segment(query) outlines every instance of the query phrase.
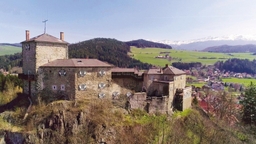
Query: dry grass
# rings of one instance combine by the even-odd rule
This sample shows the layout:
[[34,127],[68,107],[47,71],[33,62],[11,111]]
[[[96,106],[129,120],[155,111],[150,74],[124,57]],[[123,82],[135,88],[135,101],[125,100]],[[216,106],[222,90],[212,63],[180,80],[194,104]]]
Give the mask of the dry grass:
[[[86,120],[83,126],[83,130],[74,135],[67,135],[66,137],[58,133],[52,133],[61,140],[72,143],[80,143],[82,142],[95,143],[102,139],[108,143],[120,143],[124,144],[137,143],[201,143],[241,143],[249,138],[247,135],[237,129],[233,132],[234,129],[227,129],[206,116],[196,109],[190,109],[183,112],[176,112],[171,119],[167,118],[165,115],[157,114],[152,115],[140,110],[133,110],[129,113],[120,107],[116,107],[111,100],[95,99],[94,100],[74,101],[57,101],[47,104],[39,101],[38,105],[34,106],[24,124],[25,128],[22,130],[29,131],[32,133],[36,132],[38,125],[53,115],[57,114],[61,111],[65,112],[66,121],[72,121],[77,118],[77,116],[80,112],[84,113]],[[9,124],[5,122],[0,122],[0,126],[7,128]],[[12,127],[15,129],[19,130],[18,127]]]

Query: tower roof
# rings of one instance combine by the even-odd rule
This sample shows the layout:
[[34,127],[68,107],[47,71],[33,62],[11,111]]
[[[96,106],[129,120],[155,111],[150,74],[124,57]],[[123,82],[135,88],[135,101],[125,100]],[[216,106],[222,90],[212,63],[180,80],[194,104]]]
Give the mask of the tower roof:
[[39,67],[113,67],[113,65],[111,65],[102,61],[101,61],[97,59],[58,59],[48,63],[41,66]]
[[54,43],[67,44],[69,43],[63,40],[61,40],[53,36],[46,33],[42,34],[38,36],[32,38],[28,40],[26,40],[20,43],[29,42],[43,42]]
[[179,69],[172,66],[167,66],[169,67],[165,67],[164,70],[164,74],[169,74],[178,75],[187,74],[185,72]]

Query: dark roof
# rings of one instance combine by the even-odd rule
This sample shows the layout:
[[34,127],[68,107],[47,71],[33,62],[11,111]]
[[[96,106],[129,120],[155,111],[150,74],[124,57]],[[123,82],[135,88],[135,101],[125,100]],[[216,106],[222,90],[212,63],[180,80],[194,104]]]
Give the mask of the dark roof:
[[152,68],[150,69],[145,73],[150,74],[163,74],[163,70],[160,68]]
[[68,44],[68,42],[61,40],[55,37],[45,33],[46,34],[42,34],[38,36],[32,38],[27,41],[24,41],[20,43],[29,42],[44,42],[53,43]]
[[124,68],[114,67],[116,68],[112,68],[111,71],[114,72],[130,72],[134,73],[136,69],[134,68]]
[[40,67],[112,67],[114,66],[107,63],[101,61],[97,59],[58,59],[56,60],[55,60],[46,64],[45,64]]
[[114,67],[116,68],[112,68],[111,71],[114,72],[130,73],[133,73],[138,75],[139,76],[143,76],[141,75],[145,72],[141,71],[137,70],[139,69],[133,68],[124,68]]
[[176,75],[187,74],[185,72],[179,69],[172,66],[167,66],[169,67],[165,67],[163,71],[164,71],[164,74],[172,74]]

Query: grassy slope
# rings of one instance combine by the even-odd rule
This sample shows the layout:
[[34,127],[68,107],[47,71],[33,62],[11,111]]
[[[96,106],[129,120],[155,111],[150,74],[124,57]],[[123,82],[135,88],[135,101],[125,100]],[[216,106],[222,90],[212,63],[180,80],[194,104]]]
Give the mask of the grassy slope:
[[[75,119],[78,113],[82,111],[84,112],[86,121],[84,121],[83,126],[84,130],[76,134],[70,135],[68,137],[58,132],[59,128],[47,128],[47,132],[49,135],[54,134],[49,140],[54,143],[63,143],[68,140],[71,143],[76,143],[88,141],[94,141],[93,134],[97,141],[103,136],[108,143],[121,143],[125,144],[136,143],[151,143],[155,144],[160,143],[238,143],[236,144],[243,143],[243,140],[250,143],[255,138],[249,139],[248,134],[241,130],[221,125],[207,116],[199,108],[185,110],[184,112],[175,112],[173,116],[168,119],[165,115],[158,114],[154,115],[147,114],[146,112],[138,110],[134,110],[130,113],[124,113],[125,110],[113,106],[110,101],[94,100],[96,101],[78,101],[75,106],[73,101],[56,101],[49,105],[43,105],[33,106],[32,111],[25,122],[18,124],[15,130],[4,127],[0,127],[0,132],[4,130],[17,131],[29,133],[37,137],[35,131],[42,122],[50,120],[48,118],[58,115],[59,111],[63,111],[67,117],[65,117],[65,122],[70,123]],[[0,117],[0,122],[4,122],[4,125],[8,125],[7,121]],[[106,135],[105,131],[111,131],[110,135]],[[245,138],[241,139],[237,134],[241,135]],[[17,120],[17,110],[15,117]],[[103,125],[106,128],[102,128]]]
[[21,52],[22,49],[19,47],[12,46],[0,45],[0,56],[3,55],[8,55]]
[[[167,63],[170,63],[170,61],[169,61],[165,59],[155,59],[154,57],[159,55],[160,52],[170,52],[170,56],[174,59],[171,62],[177,62],[179,58],[180,60],[181,58],[181,62],[200,62],[203,64],[213,64],[218,61],[223,60],[225,60],[231,58],[249,59],[251,60],[256,58],[256,56],[252,55],[250,54],[252,53],[232,53],[233,56],[227,55],[229,54],[217,53],[202,52],[194,51],[187,51],[170,49],[150,48],[146,48],[142,49],[142,48],[131,47],[131,52],[134,56],[134,58],[139,60],[143,62],[146,62],[151,64],[163,66]],[[209,58],[214,57],[217,59],[199,59],[199,57],[205,57]]]

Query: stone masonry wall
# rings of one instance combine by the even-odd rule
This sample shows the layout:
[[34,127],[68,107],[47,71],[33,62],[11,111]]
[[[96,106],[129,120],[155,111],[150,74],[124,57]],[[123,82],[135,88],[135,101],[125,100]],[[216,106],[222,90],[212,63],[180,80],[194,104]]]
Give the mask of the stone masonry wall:
[[129,90],[137,92],[141,92],[142,90],[143,81],[137,80],[135,78],[131,77],[129,78],[112,78],[112,81],[118,85],[123,88],[129,89]]
[[[29,42],[27,43],[23,43],[22,46],[22,57],[23,65],[22,69],[24,74],[28,74],[28,73],[32,74],[36,74],[35,67],[35,52],[36,44],[33,42]],[[30,46],[29,49],[26,49],[26,45],[29,45]]]
[[184,89],[186,85],[186,74],[182,75],[174,76],[174,85],[173,89],[174,91],[174,95],[176,93],[176,89]]
[[149,100],[148,101],[148,113],[154,113],[158,112],[164,114],[166,114],[168,109],[167,110],[168,104],[168,100],[167,96],[162,96],[164,97],[153,97]]
[[57,59],[67,59],[67,52],[68,47],[67,44],[62,44],[44,43],[36,43],[36,70],[41,66],[49,62],[53,61]]
[[174,86],[173,82],[169,82],[169,92],[168,105],[168,109],[167,107],[169,113],[170,112],[171,112],[173,108],[174,93]]
[[143,85],[147,90],[147,95],[152,95],[154,91],[154,88],[153,83],[154,79],[160,79],[161,77],[161,75],[156,75],[158,74],[152,75],[154,74],[149,75],[145,74],[147,75],[144,75],[144,80]]
[[145,110],[147,103],[146,101],[147,97],[146,93],[144,92],[139,92],[137,93],[136,93],[130,97],[129,101],[130,103],[131,109],[138,109]]
[[186,87],[183,91],[183,101],[182,110],[183,110],[187,109],[191,107],[192,99],[192,95],[191,97],[192,91],[192,87]]
[[[75,76],[75,86],[74,84],[76,99],[90,99],[99,98],[99,94],[101,93],[104,94],[103,98],[112,98],[112,94],[113,90],[111,87],[112,84],[111,79],[111,72],[110,68],[79,68],[81,69],[76,69]],[[79,70],[86,71],[86,75],[82,77],[82,76],[79,75]],[[82,85],[83,83],[86,87],[86,89],[85,90],[81,90],[78,85]],[[102,75],[102,76],[98,73],[102,70],[105,71],[105,75]],[[99,86],[100,82],[101,83],[105,85],[101,88]]]
[[[75,97],[75,88],[74,90],[75,81],[74,83],[75,78],[74,74],[75,70],[74,68],[41,68],[37,71],[40,73],[38,77],[37,86],[38,91],[42,90],[51,94],[56,97],[63,97],[63,95],[66,99],[73,100]],[[61,71],[65,71],[67,75],[63,76],[59,75],[60,70]]]
[[[67,57],[67,44],[60,44],[44,43],[28,42],[24,42],[22,45],[22,49],[23,65],[22,69],[24,74],[32,74],[36,76],[40,76],[41,75],[37,73],[38,68],[42,65],[54,60],[59,59],[66,59]],[[40,86],[40,79],[38,83],[38,81],[32,81],[31,84],[31,95],[34,96],[36,95],[38,90],[38,86]],[[23,85],[24,93],[28,94],[29,86],[28,81],[24,81],[24,87]],[[29,48],[26,48],[27,45],[29,45]]]

